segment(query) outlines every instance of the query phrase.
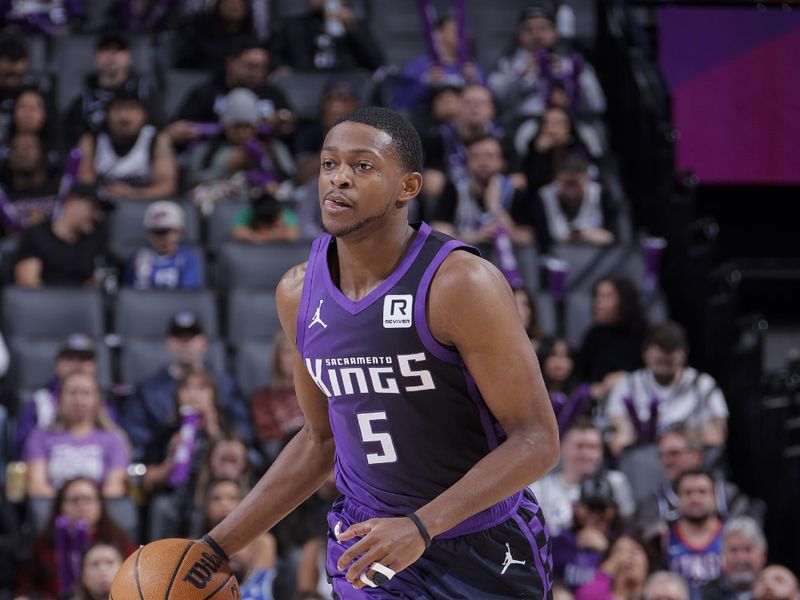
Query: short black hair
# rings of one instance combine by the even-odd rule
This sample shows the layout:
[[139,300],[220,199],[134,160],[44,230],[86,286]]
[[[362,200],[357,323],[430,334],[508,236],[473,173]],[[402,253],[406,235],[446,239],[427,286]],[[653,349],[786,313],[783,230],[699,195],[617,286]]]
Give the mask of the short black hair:
[[558,162],[555,168],[555,173],[584,173],[588,172],[589,164],[581,155],[576,152],[570,152],[562,160]]
[[419,135],[413,126],[403,117],[395,111],[381,107],[370,106],[361,108],[337,120],[334,126],[347,122],[361,123],[385,132],[391,137],[394,149],[403,167],[410,171],[422,172],[423,156],[422,143]]
[[677,493],[682,483],[686,478],[693,477],[706,477],[711,483],[714,488],[715,479],[713,473],[710,471],[701,467],[697,467],[695,468],[690,468],[680,473],[673,484],[673,490]]
[[96,41],[95,52],[106,50],[111,50],[124,51],[129,50],[129,43],[125,35],[120,32],[114,31],[105,34]]
[[6,34],[1,36],[0,37],[0,59],[4,59],[13,62],[17,62],[28,58],[28,52],[27,47],[23,39],[16,35]]
[[255,36],[245,34],[235,37],[233,41],[228,48],[225,58],[229,60],[237,58],[246,52],[256,49],[267,50],[266,46],[259,41]]
[[688,350],[688,344],[686,332],[682,326],[675,322],[669,321],[652,328],[645,337],[644,348],[655,346],[666,352],[670,353],[679,350]]

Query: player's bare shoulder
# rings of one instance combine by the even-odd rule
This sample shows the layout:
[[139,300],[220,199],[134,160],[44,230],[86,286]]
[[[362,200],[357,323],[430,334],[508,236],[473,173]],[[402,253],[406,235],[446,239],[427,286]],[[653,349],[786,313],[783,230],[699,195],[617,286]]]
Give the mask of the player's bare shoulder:
[[307,261],[293,267],[286,272],[280,280],[276,288],[276,301],[279,319],[286,335],[290,340],[294,340],[296,336],[296,327],[297,317],[301,300],[303,285],[307,268]]
[[502,306],[508,306],[508,300],[513,298],[510,287],[502,273],[490,262],[469,252],[456,251],[449,254],[437,271],[432,281],[428,299],[428,316],[431,330],[435,337],[445,343],[452,341],[455,328],[461,329],[476,322],[485,311],[493,311]]

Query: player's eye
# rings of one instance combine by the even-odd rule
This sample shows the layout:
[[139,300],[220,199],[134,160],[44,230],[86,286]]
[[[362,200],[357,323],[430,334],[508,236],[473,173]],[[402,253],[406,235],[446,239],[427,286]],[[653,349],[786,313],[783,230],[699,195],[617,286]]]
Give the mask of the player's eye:
[[326,170],[330,170],[330,169],[334,168],[334,163],[332,160],[328,159],[324,159],[321,163],[322,168]]
[[365,171],[371,169],[372,165],[368,162],[364,161],[360,161],[356,163],[356,168],[359,170]]

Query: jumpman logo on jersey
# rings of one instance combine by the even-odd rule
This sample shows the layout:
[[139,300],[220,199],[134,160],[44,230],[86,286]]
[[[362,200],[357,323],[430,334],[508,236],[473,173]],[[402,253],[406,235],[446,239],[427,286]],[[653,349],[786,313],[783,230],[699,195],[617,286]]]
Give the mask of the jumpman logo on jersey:
[[324,299],[320,299],[319,305],[318,306],[313,317],[312,321],[309,323],[308,328],[309,330],[314,324],[319,324],[323,326],[323,328],[327,328],[327,324],[324,323],[321,318],[321,309]]
[[513,559],[510,548],[510,544],[506,543],[507,553],[506,551],[504,562],[503,560],[501,575],[505,573],[509,567],[514,564],[525,565],[527,561],[522,561]]

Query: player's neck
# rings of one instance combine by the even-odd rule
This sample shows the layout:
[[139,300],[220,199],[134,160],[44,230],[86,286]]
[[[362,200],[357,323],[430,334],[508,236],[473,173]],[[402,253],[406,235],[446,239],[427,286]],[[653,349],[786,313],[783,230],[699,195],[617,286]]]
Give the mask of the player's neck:
[[334,280],[342,292],[353,301],[358,301],[367,295],[394,272],[402,260],[415,236],[416,231],[406,223],[404,227],[393,225],[370,231],[360,235],[336,239],[336,259],[331,270]]

